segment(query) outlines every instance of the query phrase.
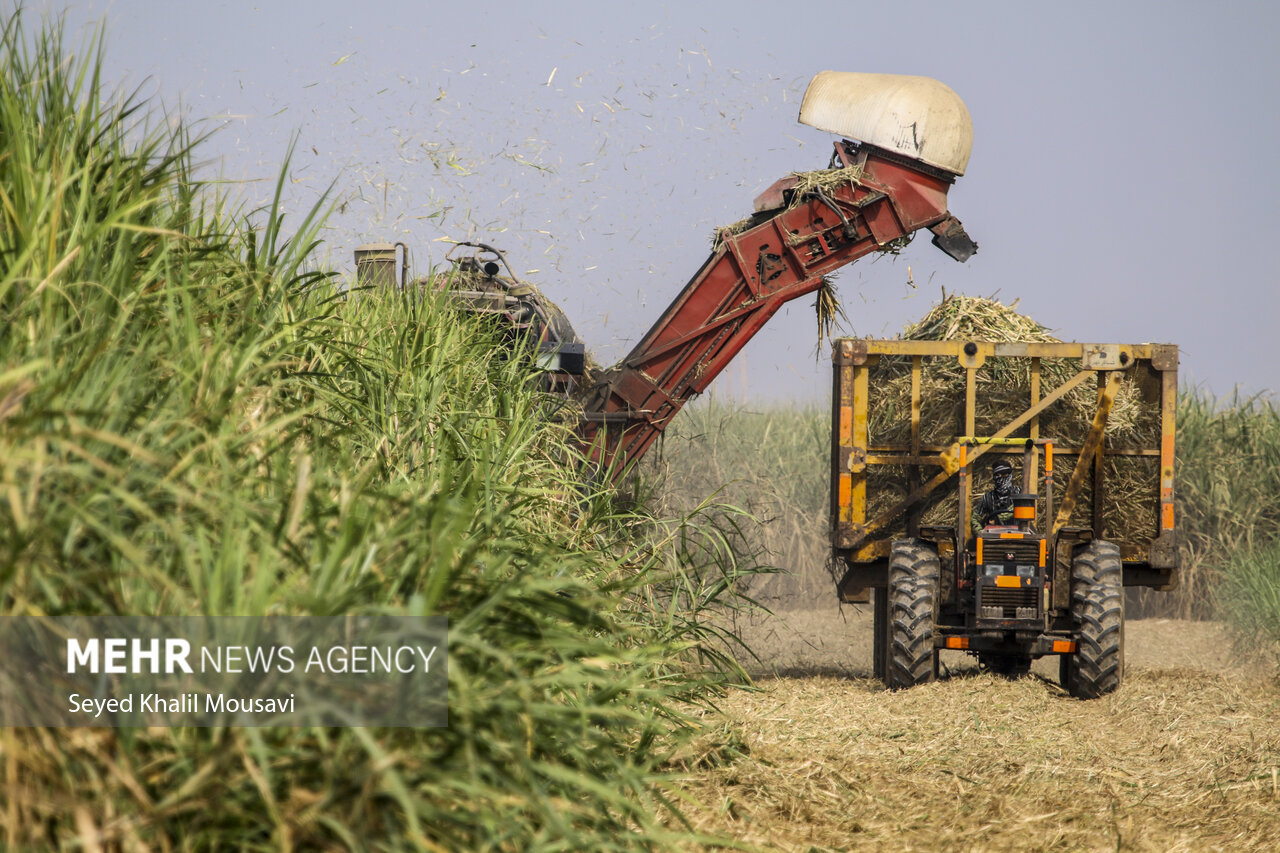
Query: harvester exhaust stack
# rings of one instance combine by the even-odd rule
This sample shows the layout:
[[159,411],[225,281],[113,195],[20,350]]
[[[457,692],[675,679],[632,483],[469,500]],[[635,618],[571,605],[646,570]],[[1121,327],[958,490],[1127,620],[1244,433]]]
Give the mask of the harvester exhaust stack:
[[829,133],[835,133],[923,163],[957,176],[964,174],[972,148],[973,132],[969,112],[960,97],[945,84],[928,77],[848,72],[823,71],[812,79],[804,95],[798,121]]

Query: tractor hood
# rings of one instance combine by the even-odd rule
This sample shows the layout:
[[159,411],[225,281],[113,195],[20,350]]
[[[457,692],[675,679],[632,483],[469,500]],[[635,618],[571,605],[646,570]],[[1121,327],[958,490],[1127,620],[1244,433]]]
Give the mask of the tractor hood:
[[894,152],[957,175],[963,175],[970,156],[973,135],[970,115],[964,103],[951,88],[932,78],[901,75],[822,71],[812,79],[804,95],[798,121],[804,124]]

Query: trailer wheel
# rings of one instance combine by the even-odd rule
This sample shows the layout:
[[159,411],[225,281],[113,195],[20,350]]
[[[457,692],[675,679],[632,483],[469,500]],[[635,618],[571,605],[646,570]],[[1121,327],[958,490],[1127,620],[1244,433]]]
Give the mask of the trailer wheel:
[[937,551],[931,546],[917,540],[897,540],[892,543],[889,565],[887,658],[884,682],[890,689],[901,689],[932,681],[937,677],[938,665],[937,653],[933,645],[940,567]]
[[1063,685],[1073,697],[1084,699],[1098,698],[1116,690],[1122,682],[1124,665],[1124,607],[1123,568],[1119,548],[1111,542],[1094,540],[1078,552],[1072,564],[1071,615],[1078,646],[1076,654],[1064,656],[1060,669]]
[[873,612],[873,673],[874,677],[886,683],[886,673],[887,665],[886,661],[890,630],[888,615],[888,589],[884,587],[872,588]]

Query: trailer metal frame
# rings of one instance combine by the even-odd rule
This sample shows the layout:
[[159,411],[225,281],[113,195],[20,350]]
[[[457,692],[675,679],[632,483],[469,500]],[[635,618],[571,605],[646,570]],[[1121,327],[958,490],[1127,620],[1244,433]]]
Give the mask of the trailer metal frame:
[[[968,531],[972,510],[972,466],[988,452],[1021,452],[1022,445],[1031,442],[1029,482],[1036,483],[1042,450],[1039,417],[1071,391],[1093,378],[1097,388],[1097,404],[1090,430],[1080,446],[1054,445],[1053,455],[1076,460],[1051,528],[1056,540],[1081,541],[1104,537],[1119,544],[1124,565],[1124,585],[1170,590],[1176,587],[1178,567],[1174,505],[1174,466],[1178,349],[1169,344],[1011,343],[959,340],[935,341],[840,339],[834,345],[831,476],[831,537],[833,557],[844,570],[838,586],[841,600],[866,602],[869,590],[888,586],[888,558],[895,530],[919,537],[922,506],[933,493],[958,477],[961,509],[956,531]],[[1107,490],[1106,459],[1127,456],[1158,458],[1160,476],[1151,486],[1158,500],[1148,541],[1138,542],[1124,531],[1103,530],[1102,497]],[[884,356],[911,358],[910,443],[871,445],[868,435],[868,413],[872,404],[871,368]],[[921,377],[926,359],[955,359],[964,371],[965,399],[959,432],[950,444],[924,444],[921,439]],[[1025,408],[988,436],[976,437],[977,406],[976,387],[978,374],[992,359],[1030,359],[1030,391]],[[1124,375],[1135,373],[1148,396],[1157,402],[1160,428],[1158,446],[1111,447],[1107,440],[1107,419]],[[909,493],[891,507],[869,518],[868,475],[875,466],[905,467]],[[1055,388],[1042,388],[1041,359],[1074,359],[1080,370]],[[1089,482],[1092,527],[1066,527]]]

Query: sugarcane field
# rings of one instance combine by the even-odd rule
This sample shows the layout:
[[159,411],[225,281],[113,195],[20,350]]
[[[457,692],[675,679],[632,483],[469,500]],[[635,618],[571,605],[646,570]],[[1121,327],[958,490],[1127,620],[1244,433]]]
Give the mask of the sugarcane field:
[[1141,3],[1074,7],[816,5],[766,10],[731,4],[413,4],[17,0],[0,15],[0,851],[633,851],[1271,851],[1280,849],[1280,433],[1273,151],[1280,142],[1271,7]]

